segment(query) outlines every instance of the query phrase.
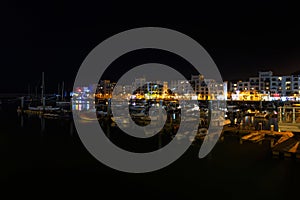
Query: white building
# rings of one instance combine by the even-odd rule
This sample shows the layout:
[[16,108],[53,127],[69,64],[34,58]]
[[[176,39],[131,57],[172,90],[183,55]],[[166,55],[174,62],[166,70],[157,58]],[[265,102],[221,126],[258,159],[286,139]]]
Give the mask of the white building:
[[239,81],[237,84],[237,90],[242,91],[246,91],[250,90],[250,82],[248,81]]
[[300,97],[300,75],[284,75],[286,76],[273,75],[273,71],[267,71],[263,72],[259,72],[259,76],[257,77],[250,77],[248,81],[230,82],[229,85],[229,91],[233,93],[236,93],[236,91],[241,91],[245,92],[250,90],[250,92],[255,93],[257,92],[261,94],[268,95],[275,98],[280,99],[280,97],[289,96]]
[[259,72],[259,91],[266,92],[267,94],[270,90],[270,81],[273,75],[273,72],[271,71],[268,71],[264,72]]
[[259,77],[250,77],[249,80],[250,86],[250,90],[253,91],[259,91],[259,84],[260,86],[259,81]]

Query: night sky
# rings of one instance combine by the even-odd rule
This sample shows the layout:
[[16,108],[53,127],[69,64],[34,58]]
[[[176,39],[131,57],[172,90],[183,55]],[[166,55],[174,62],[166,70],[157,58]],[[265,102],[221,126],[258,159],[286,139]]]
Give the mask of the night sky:
[[193,4],[184,1],[163,4],[155,1],[141,1],[137,3],[107,3],[100,1],[96,4],[92,3],[84,3],[64,2],[44,4],[40,3],[14,2],[1,6],[0,16],[1,20],[1,70],[0,93],[27,92],[28,84],[33,88],[41,83],[41,71],[45,71],[46,81],[46,92],[56,92],[58,82],[65,81],[67,89],[71,89],[76,73],[82,62],[89,52],[103,40],[119,32],[133,28],[148,26],[156,26],[170,28],[181,32],[197,40],[208,52],[214,60],[218,67],[224,80],[245,79],[250,76],[255,76],[259,70],[273,70],[275,74],[289,74],[300,69],[300,22],[298,6],[281,1],[271,1],[243,1],[230,3],[226,1],[210,1],[205,3]]

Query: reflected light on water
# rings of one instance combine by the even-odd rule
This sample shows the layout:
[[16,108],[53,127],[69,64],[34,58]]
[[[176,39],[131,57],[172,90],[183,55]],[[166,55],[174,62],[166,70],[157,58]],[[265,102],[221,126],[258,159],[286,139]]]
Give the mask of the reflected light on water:
[[74,102],[73,100],[72,108],[73,110],[80,111],[89,110],[90,108],[90,103],[89,101],[75,100]]

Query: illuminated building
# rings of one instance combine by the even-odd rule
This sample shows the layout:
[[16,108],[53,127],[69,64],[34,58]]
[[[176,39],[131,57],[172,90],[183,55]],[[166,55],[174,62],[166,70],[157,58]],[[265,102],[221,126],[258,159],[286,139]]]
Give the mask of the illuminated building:
[[216,81],[212,79],[205,79],[205,77],[204,76],[200,74],[201,75],[192,75],[191,78],[191,84],[198,98],[198,100],[207,100],[224,99],[226,98],[227,90],[227,82],[220,83],[216,83]]
[[96,92],[96,96],[99,98],[111,98],[112,93],[115,86],[117,84],[115,83],[110,82],[110,80],[100,80],[100,81],[97,87]]
[[[250,77],[248,81],[231,81],[229,84],[229,88],[228,99],[232,99],[232,98],[241,100],[241,99],[245,100],[254,99],[260,98],[264,100],[284,100],[282,101],[289,100],[300,100],[300,77],[299,73],[288,75],[281,76],[277,75],[273,75],[273,71],[267,71],[263,72],[259,72],[258,77]],[[253,94],[258,94],[256,96]]]
[[250,90],[253,91],[259,91],[259,77],[250,77],[249,80],[250,86]]

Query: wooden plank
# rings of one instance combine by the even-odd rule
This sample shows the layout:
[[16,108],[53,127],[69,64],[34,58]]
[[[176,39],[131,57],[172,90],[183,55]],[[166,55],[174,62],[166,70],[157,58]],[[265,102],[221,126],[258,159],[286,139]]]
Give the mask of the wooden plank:
[[296,153],[297,150],[300,142],[298,142],[287,152]]
[[298,141],[293,137],[291,138],[289,138],[280,143],[275,145],[273,148],[273,150],[283,152],[288,152],[291,148],[295,146],[295,145]]
[[278,123],[279,129],[282,131],[287,131],[296,132],[300,132],[300,123],[286,123],[280,122],[282,123]]

